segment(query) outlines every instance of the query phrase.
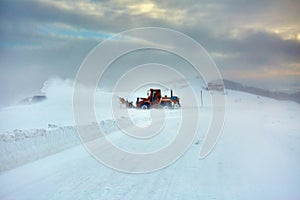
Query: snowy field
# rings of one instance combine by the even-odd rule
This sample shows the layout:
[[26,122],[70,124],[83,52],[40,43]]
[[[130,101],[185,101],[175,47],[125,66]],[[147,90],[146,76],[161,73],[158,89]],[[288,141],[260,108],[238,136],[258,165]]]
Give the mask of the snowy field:
[[[71,95],[65,95],[63,90],[59,96],[50,86],[46,91],[48,100],[37,104],[16,106],[2,109],[0,113],[0,160],[1,164],[0,183],[0,199],[173,199],[221,199],[236,200],[268,199],[277,200],[288,199],[292,200],[300,199],[300,123],[300,105],[293,102],[281,101],[229,90],[227,94],[226,115],[222,136],[215,148],[203,161],[198,158],[200,148],[210,122],[211,108],[208,102],[210,93],[205,93],[204,107],[199,108],[200,116],[199,130],[194,142],[185,154],[178,160],[170,166],[155,172],[144,174],[129,174],[116,171],[109,168],[96,161],[82,146],[76,132],[72,115]],[[138,143],[130,139],[116,128],[115,122],[108,113],[100,113],[97,124],[90,124],[89,128],[98,125],[105,130],[106,135],[114,144],[131,151],[151,151],[165,144],[173,137],[180,124],[180,110],[166,110],[166,131],[152,140]],[[130,110],[130,115],[133,122],[139,126],[146,126],[152,120],[146,111]],[[184,100],[182,109],[199,109],[196,107],[185,107]],[[108,94],[100,93],[101,97],[112,98]]]

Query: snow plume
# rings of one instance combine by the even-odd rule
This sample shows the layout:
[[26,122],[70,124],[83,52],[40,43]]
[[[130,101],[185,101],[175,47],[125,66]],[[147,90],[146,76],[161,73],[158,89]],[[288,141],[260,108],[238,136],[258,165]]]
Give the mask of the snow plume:
[[[46,97],[43,101],[33,102],[23,102],[19,104],[1,109],[0,112],[0,132],[5,131],[10,131],[16,129],[45,128],[47,128],[49,124],[53,124],[61,126],[70,125],[74,125],[73,114],[73,103],[74,81],[69,79],[64,79],[57,77],[51,77],[45,82],[43,87],[38,95],[42,95]],[[96,100],[104,97],[111,98],[111,94],[98,90],[96,90],[95,97]],[[82,92],[82,98],[85,98],[85,93],[93,88],[85,85],[80,85],[80,92]]]
[[57,78],[51,78],[45,82],[44,86],[41,90],[41,93],[46,96],[45,100],[37,103],[27,104],[20,104],[13,106],[7,107],[0,110],[0,119],[1,123],[0,128],[0,132],[5,131],[10,131],[16,129],[44,128],[46,128],[49,124],[64,125],[68,125],[72,124],[72,120],[71,116],[72,110],[72,80],[65,80],[55,77]]
[[48,102],[46,103],[53,105],[70,104],[72,103],[73,87],[73,81],[69,79],[62,79],[58,77],[52,77],[45,81],[43,88],[42,87],[41,92],[46,95]]

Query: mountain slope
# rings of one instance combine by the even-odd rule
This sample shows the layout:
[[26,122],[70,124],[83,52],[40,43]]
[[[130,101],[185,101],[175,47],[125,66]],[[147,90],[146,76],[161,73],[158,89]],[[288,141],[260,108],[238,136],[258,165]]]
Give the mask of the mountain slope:
[[233,81],[227,80],[223,80],[226,89],[240,91],[261,96],[267,97],[279,100],[287,100],[294,101],[298,103],[300,103],[300,92],[292,94],[288,94],[283,92],[276,92],[254,87],[244,85]]

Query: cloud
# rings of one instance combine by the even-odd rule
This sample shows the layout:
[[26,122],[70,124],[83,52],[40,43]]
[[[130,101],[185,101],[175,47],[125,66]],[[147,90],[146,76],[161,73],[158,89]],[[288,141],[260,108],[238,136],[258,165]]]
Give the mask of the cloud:
[[[73,78],[80,64],[89,51],[100,42],[114,34],[130,29],[147,26],[156,26],[174,29],[183,32],[203,45],[215,60],[223,75],[235,79],[244,79],[249,82],[263,81],[266,77],[275,79],[288,80],[293,75],[293,84],[300,84],[299,73],[299,67],[291,68],[291,66],[299,66],[300,60],[300,25],[298,21],[299,17],[300,4],[293,0],[255,0],[251,1],[235,0],[214,1],[208,0],[188,0],[184,1],[178,0],[168,0],[162,1],[152,0],[79,0],[75,1],[61,0],[29,0],[25,1],[11,0],[1,0],[0,5],[0,74],[7,74],[11,77],[16,78],[18,73],[23,72],[34,81],[26,85],[24,80],[16,80],[16,85],[27,87],[43,84],[41,79],[46,80],[49,75],[56,74],[63,77]],[[40,73],[35,74],[25,73],[31,70],[35,70]],[[12,95],[7,90],[2,89],[7,96]],[[11,88],[13,88],[14,81],[10,81]],[[0,84],[5,85],[2,78]]]

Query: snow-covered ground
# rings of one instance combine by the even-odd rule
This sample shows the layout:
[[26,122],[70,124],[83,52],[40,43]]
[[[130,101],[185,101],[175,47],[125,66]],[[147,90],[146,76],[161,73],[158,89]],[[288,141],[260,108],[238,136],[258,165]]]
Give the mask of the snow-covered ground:
[[[209,94],[205,92],[204,107],[200,108],[200,117],[199,132],[192,145],[182,157],[170,166],[152,173],[140,174],[127,174],[109,168],[96,161],[81,145],[75,130],[72,115],[72,108],[68,99],[59,103],[51,100],[51,91],[47,94],[48,100],[38,104],[18,106],[0,110],[1,127],[0,148],[1,169],[0,178],[0,199],[231,199],[300,199],[300,123],[300,105],[292,102],[282,102],[271,99],[234,91],[227,91],[226,117],[222,136],[215,148],[205,159],[200,160],[198,156],[203,139],[209,126],[211,114],[211,108],[208,100]],[[138,142],[134,141],[117,129],[115,124],[108,113],[102,112],[98,117],[100,127],[106,130],[107,136],[114,144],[131,151],[150,151],[165,144],[173,137],[180,124],[180,111],[168,110],[166,114],[166,131],[149,141]],[[130,116],[136,125],[145,126],[151,119],[146,111],[130,110]],[[183,105],[183,109],[197,109],[199,108],[187,107]],[[109,94],[101,93],[101,97],[106,96],[110,98]],[[184,91],[177,90],[178,97]]]

